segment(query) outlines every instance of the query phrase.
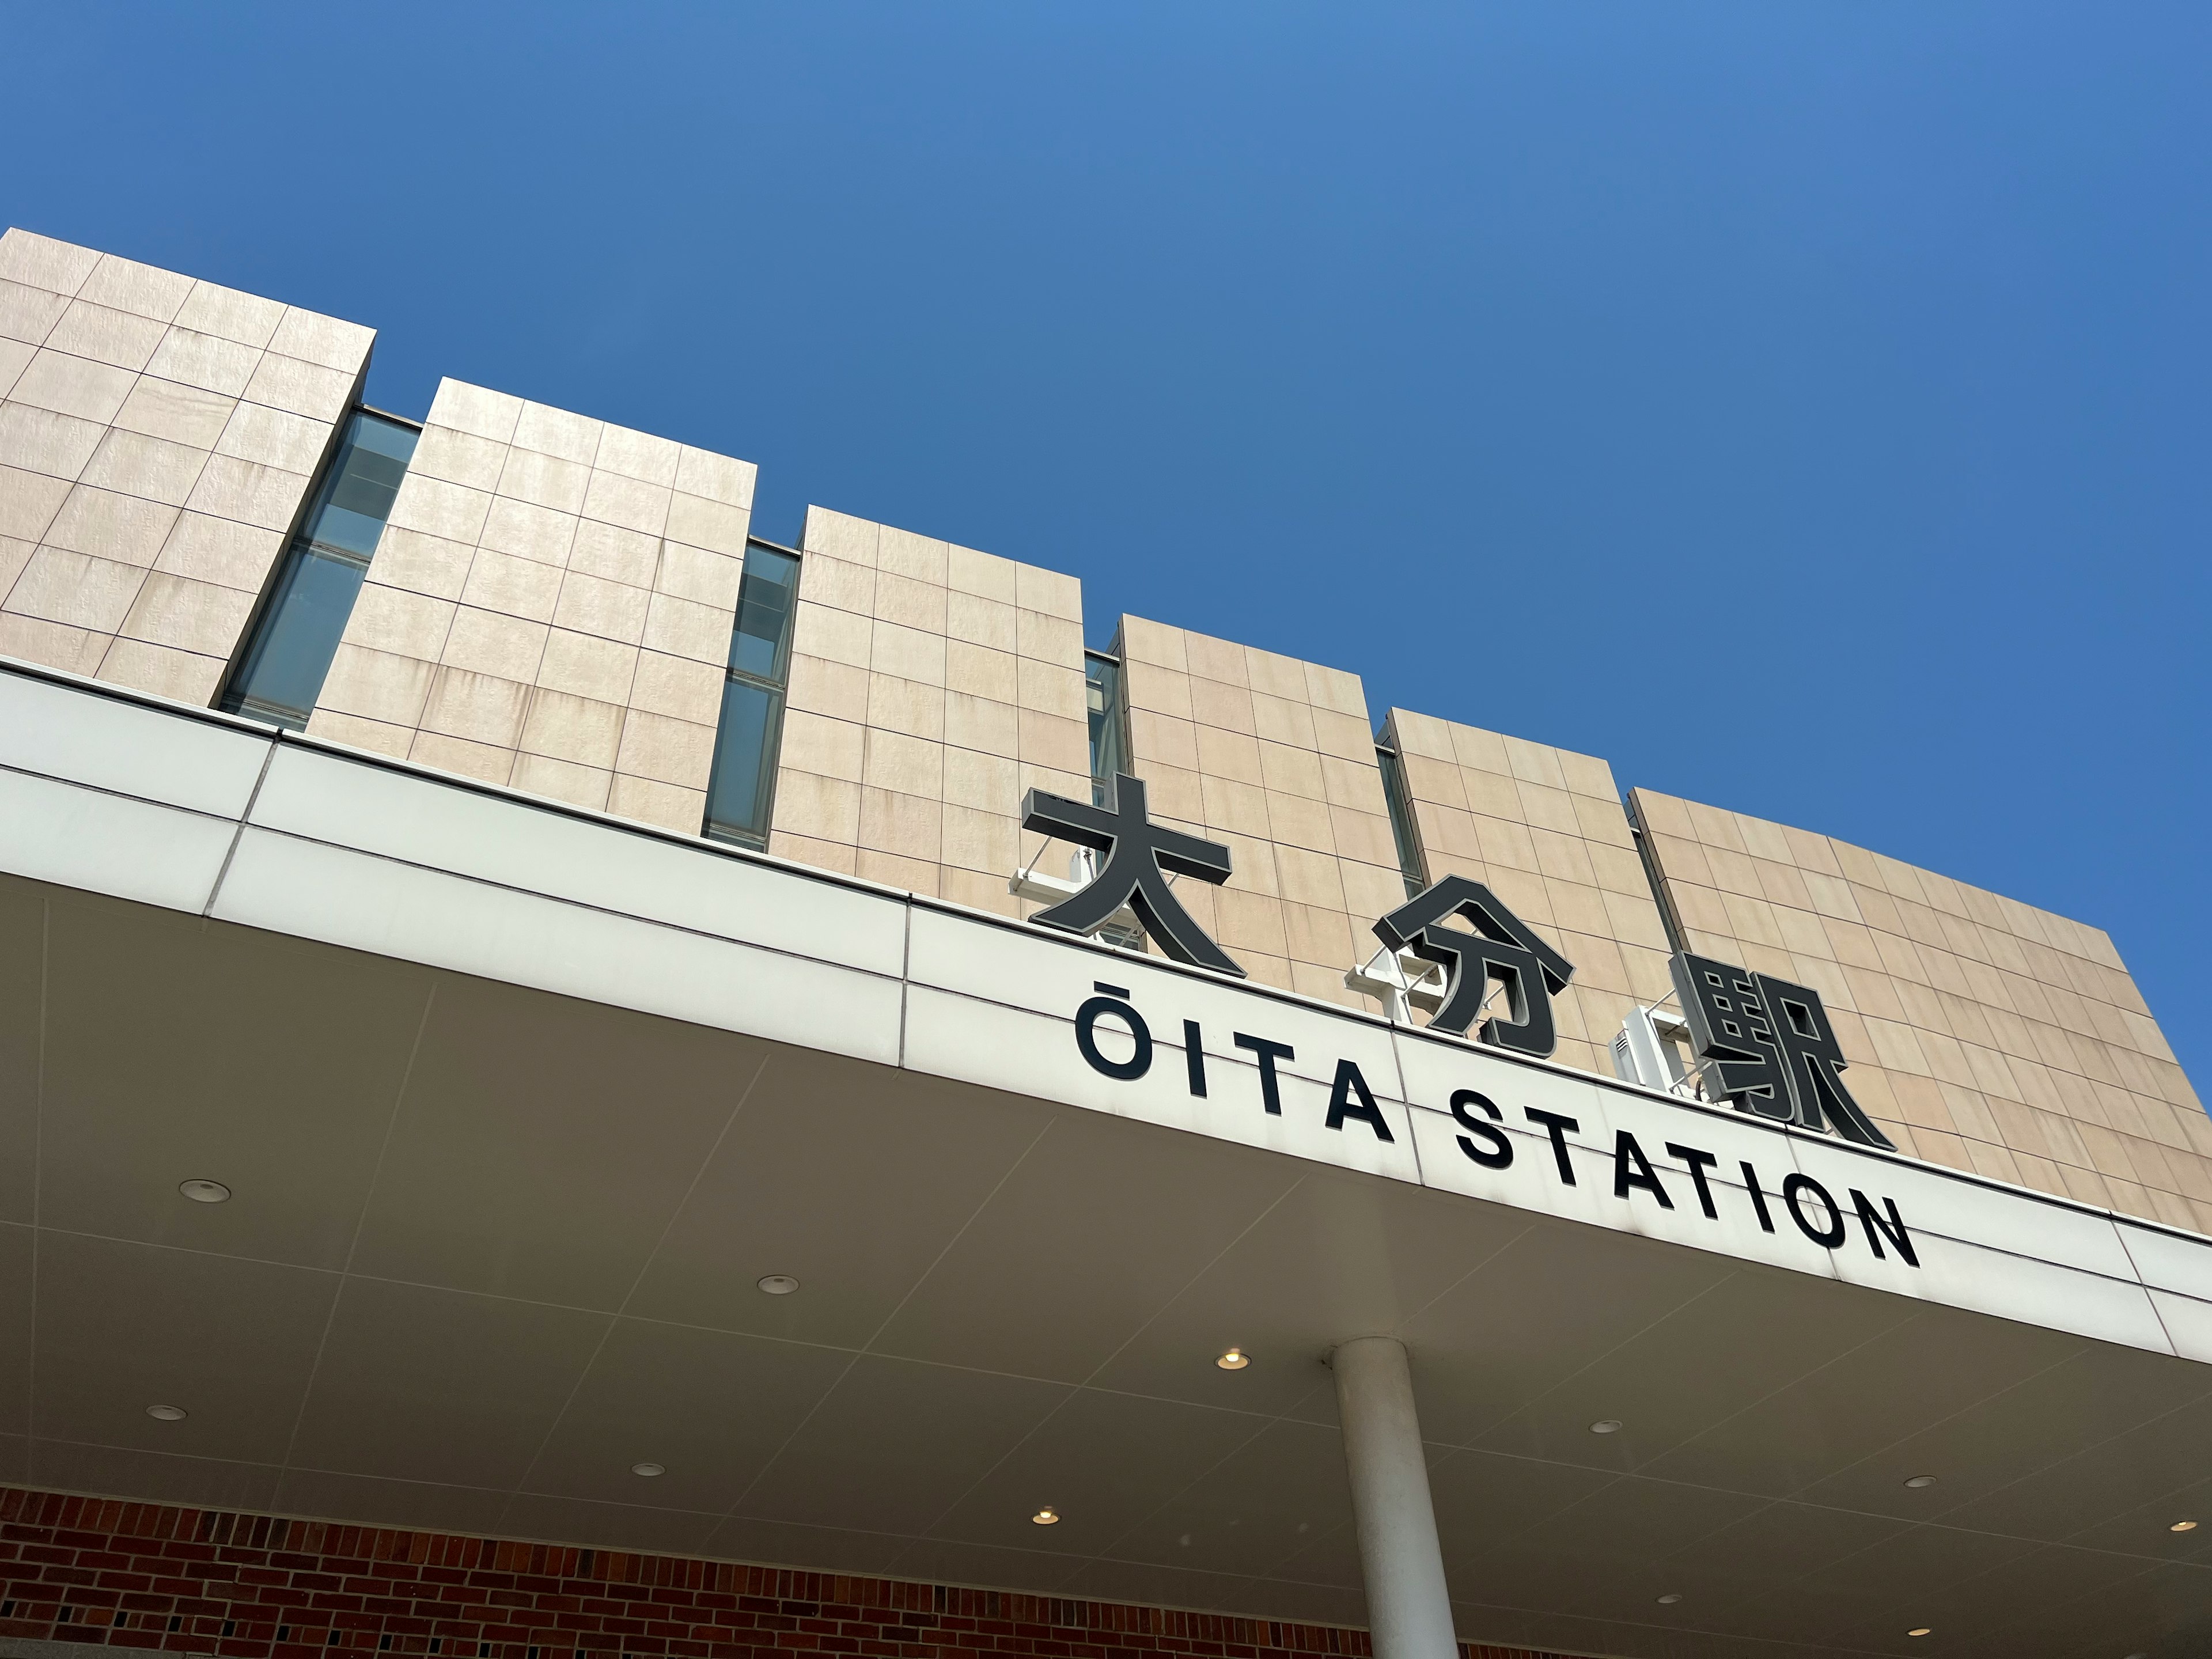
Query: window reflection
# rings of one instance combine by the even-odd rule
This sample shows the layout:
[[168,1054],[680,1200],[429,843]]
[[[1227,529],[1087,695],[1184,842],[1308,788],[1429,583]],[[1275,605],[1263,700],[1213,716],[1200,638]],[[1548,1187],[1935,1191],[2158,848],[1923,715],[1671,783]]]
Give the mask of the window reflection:
[[728,663],[704,832],[709,837],[764,850],[772,807],[775,763],[780,740],[799,558],[787,551],[755,542],[747,546]]

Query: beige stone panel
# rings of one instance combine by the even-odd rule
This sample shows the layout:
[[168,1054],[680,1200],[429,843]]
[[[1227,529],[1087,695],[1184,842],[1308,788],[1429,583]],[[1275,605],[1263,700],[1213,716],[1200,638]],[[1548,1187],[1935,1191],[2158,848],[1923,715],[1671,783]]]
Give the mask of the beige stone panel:
[[726,675],[714,665],[647,651],[640,653],[628,700],[631,708],[709,727],[719,726]]
[[1257,739],[1200,725],[1195,727],[1200,770],[1212,776],[1261,787],[1267,781],[1261,761],[1260,747]]
[[1019,655],[1036,660],[1080,670],[1085,660],[1080,621],[1070,621],[1031,611],[1017,609],[1017,649]]
[[816,841],[852,846],[858,839],[861,789],[858,783],[796,771],[787,767],[779,769],[772,820],[772,830]]
[[550,630],[545,624],[463,605],[456,608],[441,659],[447,665],[475,674],[491,676],[526,686],[534,684]]
[[1388,817],[1379,812],[1369,813],[1334,807],[1329,809],[1333,848],[1340,856],[1371,864],[1395,867],[1398,861],[1397,844]]
[[668,540],[704,549],[735,560],[744,554],[750,520],[750,510],[679,492],[670,496],[665,533]]
[[997,815],[1011,817],[1018,811],[1022,795],[1018,763],[1006,756],[948,746],[943,756],[944,798],[946,803]]
[[134,371],[42,348],[17,379],[10,392],[11,400],[106,427],[118,411],[137,378]]
[[94,674],[112,641],[112,635],[16,614],[0,612],[0,654],[88,676]]
[[1292,965],[1286,957],[1253,951],[1245,951],[1236,953],[1240,966],[1243,967],[1251,982],[1287,991],[1294,991],[1296,988]]
[[[205,451],[215,449],[240,405],[230,396],[143,376],[137,380],[116,416],[114,424],[120,428]],[[328,438],[326,428],[313,427],[317,440],[314,450],[304,461],[286,470],[312,471]]]
[[542,688],[530,700],[518,747],[525,752],[570,762],[583,767],[611,771],[624,729],[626,710],[617,705]]
[[389,527],[420,532],[447,541],[474,546],[479,539],[495,498],[487,494],[410,471],[400,484],[387,524]]
[[1596,876],[1589,857],[1587,843],[1580,838],[1534,827],[1528,832],[1540,872],[1554,879],[1573,882],[1595,890]]
[[605,810],[612,775],[609,771],[548,756],[526,752],[516,755],[508,782],[511,787],[591,811]]
[[1320,757],[1323,799],[1331,805],[1363,813],[1387,816],[1388,807],[1377,766],[1324,755]]
[[492,499],[478,539],[483,547],[559,571],[568,563],[579,521],[569,515],[503,496]]
[[1006,877],[948,866],[942,866],[938,896],[945,901],[974,909],[1011,918],[1018,918],[1035,907],[1025,905],[1006,890]]
[[257,348],[176,325],[168,330],[145,368],[145,373],[157,380],[235,399],[246,393],[265,354]]
[[704,789],[684,788],[653,780],[617,774],[611,783],[607,811],[613,815],[692,836],[701,835],[705,820],[706,796]]
[[1064,720],[1039,711],[1023,709],[1019,713],[1021,760],[1082,777],[1088,776],[1089,763],[1087,724],[1080,721]]
[[1365,720],[1323,710],[1311,710],[1310,714],[1313,723],[1316,745],[1324,756],[1337,757],[1370,765],[1375,764],[1376,740]]
[[[1333,967],[1339,975],[1354,964],[1355,945],[1352,920],[1341,912],[1290,902],[1281,902],[1280,908],[1286,941],[1285,954],[1294,961]],[[1375,947],[1370,946],[1358,959],[1373,955]]]
[[1341,912],[1348,910],[1337,860],[1330,855],[1291,847],[1279,846],[1276,850],[1276,865],[1282,897],[1290,902]]
[[940,862],[942,805],[937,799],[908,795],[864,785],[860,787],[858,842],[860,847],[935,864]]
[[1240,783],[1209,775],[1201,775],[1201,793],[1205,809],[1204,821],[1210,829],[1224,830],[1264,842],[1278,840],[1268,816],[1266,793],[1257,786]]
[[635,646],[642,641],[651,596],[648,591],[570,569],[560,574],[558,590],[550,619],[555,627]]
[[50,545],[120,562],[151,567],[156,561],[179,515],[174,507],[80,484],[73,488],[44,538]]
[[462,603],[478,610],[541,623],[552,621],[562,585],[563,572],[556,566],[494,550],[489,544],[479,550],[472,562],[462,594]]
[[856,849],[849,843],[839,844],[790,834],[779,830],[770,831],[768,850],[771,855],[818,868],[830,870],[850,876],[856,872]]
[[892,676],[870,674],[866,725],[935,744],[945,741],[947,693],[943,688],[901,679]]
[[1393,707],[1386,714],[1384,733],[1388,744],[1404,755],[1416,755],[1455,765],[1459,763],[1452,742],[1452,724],[1437,718]]
[[94,455],[106,433],[98,422],[12,403],[0,411],[0,466],[75,482]]
[[0,537],[0,601],[3,599],[36,550],[36,544],[18,538]]
[[813,657],[866,671],[872,665],[873,624],[867,618],[801,599],[797,605],[793,628],[793,657]]
[[368,649],[354,644],[340,643],[318,699],[318,708],[404,728],[413,728],[419,724],[434,675],[433,665],[410,657]]
[[882,622],[872,623],[872,641],[867,665],[876,672],[926,684],[943,686],[946,679],[946,641],[942,635]]
[[1637,854],[1631,849],[1584,842],[1598,884],[1610,892],[1635,896],[1648,903],[1650,900],[1650,887]]
[[704,791],[711,775],[715,728],[633,708],[626,714],[615,770],[688,789]]
[[566,561],[568,569],[645,590],[653,587],[660,561],[660,542],[654,537],[588,520],[577,520]]
[[1017,603],[1021,609],[1079,625],[1083,621],[1080,584],[1078,578],[1026,564],[1016,565]]
[[196,285],[193,278],[104,253],[77,293],[77,299],[166,324],[174,319]]
[[947,592],[944,587],[903,576],[885,569],[873,574],[873,614],[878,619],[940,636],[946,633]]
[[106,651],[97,678],[201,708],[211,703],[221,684],[225,660],[144,641],[118,637]]
[[372,720],[321,707],[311,712],[307,728],[307,735],[404,760],[407,757],[416,734],[412,728]]
[[867,732],[862,781],[871,787],[906,796],[937,799],[943,796],[943,744],[886,730],[872,728]]
[[248,402],[238,403],[214,447],[215,452],[305,476],[315,472],[329,444],[332,429],[330,424]]
[[946,642],[944,685],[950,690],[1011,705],[1018,702],[1020,682],[1018,659],[1008,653],[955,641]]
[[743,574],[743,559],[669,540],[665,542],[654,590],[715,608],[734,620]]
[[1006,878],[1018,867],[1018,834],[1015,818],[1006,812],[994,812],[947,803],[943,809],[940,858],[944,865]]
[[499,492],[502,476],[514,453],[505,445],[448,428],[429,424],[423,428],[407,470],[412,472],[487,494]]
[[326,424],[335,423],[348,406],[357,381],[357,371],[334,369],[271,352],[262,355],[241,395],[249,401],[309,417]]
[[70,305],[69,298],[49,290],[0,279],[0,337],[35,347],[42,343]]
[[1310,663],[1304,665],[1306,684],[1306,701],[1315,707],[1366,720],[1368,711],[1359,676],[1346,671]]
[[1245,649],[1247,682],[1254,692],[1301,703],[1312,702],[1304,672],[1306,665],[1296,659],[1248,646]]
[[650,598],[643,644],[647,649],[721,667],[726,665],[733,617],[728,611],[657,592]]
[[0,235],[0,276],[64,295],[74,295],[89,278],[104,256],[93,250],[11,227]]
[[677,484],[681,447],[672,441],[611,424],[600,428],[595,450],[589,460],[596,469],[617,473],[653,485],[670,487]]
[[1085,677],[1080,670],[1059,666],[1023,657],[1017,660],[1017,702],[1022,708],[1085,723],[1087,729],[1088,708]]
[[434,672],[419,723],[422,729],[495,748],[514,749],[531,693],[529,685],[514,679],[448,665]]
[[951,690],[944,694],[944,741],[950,745],[1011,759],[1018,758],[1021,751],[1020,714],[1013,706]]
[[1270,790],[1264,793],[1265,817],[1273,837],[1278,843],[1332,854],[1339,851],[1331,815],[1325,803],[1301,795],[1287,794]]
[[1013,605],[988,598],[964,592],[955,589],[948,592],[945,630],[952,640],[1012,655],[1016,653],[1018,642],[1018,611]]
[[1270,792],[1296,795],[1320,805],[1327,798],[1319,755],[1311,750],[1294,748],[1264,740],[1256,740],[1261,780]]
[[1196,719],[1223,729],[1256,736],[1264,742],[1310,750],[1316,747],[1310,710],[1305,705],[1265,696],[1258,696],[1241,688],[1194,677],[1191,686]]
[[[499,495],[521,503],[555,512],[572,519],[581,514],[592,471],[588,465],[522,447],[505,449],[493,486]],[[456,481],[477,483],[477,476]],[[481,444],[483,441],[462,439],[462,442]]]
[[1183,631],[1140,618],[1124,615],[1118,635],[1119,651],[1127,670],[1142,665],[1187,677],[1188,669],[1185,637]]
[[415,763],[504,787],[511,775],[515,756],[509,749],[423,730],[415,735],[408,757]]
[[588,486],[581,516],[655,537],[665,534],[672,491],[615,474],[594,471]]
[[1121,679],[1126,705],[1131,712],[1147,711],[1184,720],[1193,720],[1194,714],[1191,698],[1189,676],[1144,662],[1125,661]]
[[629,704],[640,654],[635,647],[594,635],[555,628],[549,632],[534,683],[544,689],[618,707]]
[[525,405],[521,398],[446,378],[441,382],[426,420],[426,426],[450,428],[503,445],[512,444]]
[[863,617],[873,615],[877,574],[872,568],[820,554],[810,554],[801,561],[799,592],[805,600]]
[[907,857],[864,847],[857,852],[855,874],[860,878],[894,889],[933,897],[939,896],[944,871],[935,861]]
[[1216,891],[1216,939],[1224,949],[1241,958],[1246,952],[1257,952],[1286,960],[1289,955],[1282,901],[1268,896],[1224,886]]
[[750,511],[753,504],[757,469],[754,464],[685,446],[680,446],[673,486],[679,492]]
[[1196,772],[1148,762],[1142,767],[1141,777],[1146,787],[1149,812],[1156,818],[1170,818],[1200,825],[1206,823],[1205,780]]
[[478,551],[473,547],[417,532],[387,528],[381,537],[368,576],[370,584],[403,589],[440,599],[458,600],[465,587]]
[[[1013,561],[957,545],[948,545],[945,583],[956,594],[975,596],[1007,607],[1009,611],[1018,602],[1018,568]],[[1002,648],[1013,649],[1011,641]]]
[[511,441],[518,447],[586,466],[594,465],[605,430],[604,422],[538,403],[525,402],[520,407]]
[[778,764],[822,777],[860,782],[862,777],[866,727],[793,708],[785,714]]
[[10,590],[3,606],[8,611],[96,633],[112,635],[122,623],[148,574],[145,568],[87,556],[50,546],[38,549]]
[[1088,799],[1091,792],[1091,781],[1086,774],[1073,773],[1023,760],[1018,763],[1018,778],[1020,790],[1025,792],[1033,788],[1076,799]]
[[874,568],[877,564],[880,526],[875,523],[811,505],[807,508],[802,534],[802,548],[809,554],[819,553]]
[[1438,762],[1417,755],[1402,752],[1399,759],[1409,796],[1416,802],[1431,802],[1464,811],[1471,807],[1463,785],[1462,769],[1453,763]]
[[949,547],[946,543],[888,526],[878,526],[876,563],[880,572],[940,587],[946,586],[949,568]]
[[1191,722],[1140,709],[1128,711],[1130,738],[1134,758],[1144,766],[1147,777],[1157,764],[1195,773],[1200,765],[1195,726]]
[[787,684],[788,706],[862,724],[867,720],[870,678],[866,669],[793,653]]
[[[83,483],[178,507],[189,499],[210,459],[207,452],[137,434],[114,429],[107,433],[79,479]],[[250,522],[266,523],[265,520],[242,514],[232,514]],[[298,477],[304,484],[304,475],[274,474],[284,477]]]
[[1525,823],[1477,816],[1473,820],[1484,860],[1496,869],[1509,869],[1533,875],[1541,873],[1541,864],[1536,852],[1534,835]]
[[[239,591],[165,574],[149,572],[118,632],[124,640],[156,645],[213,659],[217,672],[235,649],[253,608],[253,596]],[[187,672],[184,668],[171,668],[163,672]],[[117,660],[112,649],[107,660]],[[125,653],[127,659],[144,653]]]
[[[1462,768],[1457,773],[1468,809],[1475,814],[1516,823],[1528,823],[1533,820],[1519,784],[1510,777],[1487,772]],[[1534,821],[1559,833],[1568,833],[1556,815],[1541,813],[1540,803],[1540,815]]]
[[367,356],[374,339],[374,331],[364,326],[295,307],[287,309],[269,342],[269,350],[334,369],[353,373]]

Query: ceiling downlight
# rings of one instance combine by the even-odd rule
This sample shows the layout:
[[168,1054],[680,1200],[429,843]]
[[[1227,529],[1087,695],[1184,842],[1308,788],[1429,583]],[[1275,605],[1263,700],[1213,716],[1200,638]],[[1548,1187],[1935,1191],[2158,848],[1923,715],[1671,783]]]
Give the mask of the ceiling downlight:
[[784,1296],[796,1292],[800,1287],[800,1281],[794,1277],[783,1274],[769,1274],[757,1280],[757,1287],[762,1292],[772,1296]]
[[1246,1368],[1251,1364],[1250,1358],[1237,1347],[1232,1346],[1219,1356],[1214,1362],[1218,1367],[1225,1370],[1239,1370]]
[[145,1413],[148,1416],[161,1422],[171,1423],[185,1420],[190,1413],[183,1407],[167,1404],[155,1404],[146,1407]]
[[178,1191],[181,1195],[193,1201],[204,1204],[219,1204],[228,1200],[233,1195],[230,1188],[222,1182],[204,1178],[191,1178],[179,1182]]
[[1055,1510],[1049,1506],[1044,1506],[1030,1517],[1033,1524],[1045,1526],[1057,1524],[1060,1518]]

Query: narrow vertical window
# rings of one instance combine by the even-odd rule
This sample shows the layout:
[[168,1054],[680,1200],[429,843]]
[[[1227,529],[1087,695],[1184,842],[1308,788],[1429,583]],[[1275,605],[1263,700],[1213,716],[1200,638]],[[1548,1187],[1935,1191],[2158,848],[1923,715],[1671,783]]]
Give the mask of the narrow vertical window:
[[289,547],[251,640],[219,703],[220,708],[295,730],[304,729],[314,708],[420,434],[419,427],[361,410],[351,416],[340,447],[319,483],[301,529]]
[[1128,769],[1123,729],[1124,714],[1120,697],[1120,662],[1105,654],[1085,652],[1085,667],[1090,761],[1095,805],[1103,805],[1106,786],[1117,773]]
[[1392,830],[1408,897],[1419,896],[1429,884],[1414,822],[1410,796],[1407,791],[1401,757],[1395,750],[1378,745],[1376,751]]
[[704,831],[708,837],[763,850],[767,844],[787,683],[799,558],[788,551],[752,541],[747,546],[726,673]]

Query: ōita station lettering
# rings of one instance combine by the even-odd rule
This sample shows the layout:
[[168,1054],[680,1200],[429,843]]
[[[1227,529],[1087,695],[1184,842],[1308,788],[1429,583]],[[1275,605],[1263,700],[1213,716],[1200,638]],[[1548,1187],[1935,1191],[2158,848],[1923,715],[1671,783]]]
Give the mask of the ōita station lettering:
[[[1894,1256],[1912,1268],[1921,1266],[1910,1231],[1893,1199],[1847,1188],[1840,1196],[1811,1176],[1794,1170],[1772,1185],[1753,1162],[1739,1159],[1736,1174],[1753,1219],[1763,1231],[1775,1234],[1784,1218],[1808,1239],[1830,1251],[1849,1248],[1855,1237],[1879,1260]],[[1075,1012],[1073,1028],[1078,1052],[1095,1072],[1118,1081],[1133,1082],[1150,1074],[1160,1046],[1127,988],[1099,981]],[[1723,1162],[1716,1154],[1682,1141],[1664,1141],[1662,1152],[1686,1167],[1689,1191],[1668,1188],[1668,1180],[1632,1130],[1620,1128],[1611,1148],[1613,1197],[1623,1202],[1650,1202],[1668,1212],[1690,1200],[1705,1220],[1719,1221],[1723,1195],[1711,1176]],[[1475,1088],[1459,1088],[1450,1093],[1447,1109],[1460,1128],[1456,1146],[1473,1163],[1497,1171],[1529,1164],[1504,1128],[1510,1108]],[[1337,1058],[1326,1110],[1325,1127],[1342,1133],[1357,1123],[1385,1144],[1396,1139],[1366,1079],[1353,1059]],[[1255,1056],[1260,1109],[1279,1117],[1285,1111],[1278,1066],[1296,1057],[1293,1046],[1239,1030],[1231,1034],[1233,1046]],[[1581,1123],[1571,1115],[1522,1105],[1519,1116],[1547,1138],[1552,1179],[1568,1188],[1582,1185],[1570,1152]],[[1190,1096],[1212,1099],[1201,1023],[1181,1021],[1181,1048]]]

